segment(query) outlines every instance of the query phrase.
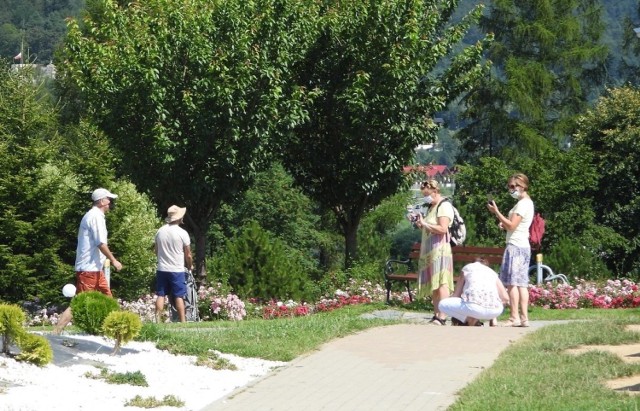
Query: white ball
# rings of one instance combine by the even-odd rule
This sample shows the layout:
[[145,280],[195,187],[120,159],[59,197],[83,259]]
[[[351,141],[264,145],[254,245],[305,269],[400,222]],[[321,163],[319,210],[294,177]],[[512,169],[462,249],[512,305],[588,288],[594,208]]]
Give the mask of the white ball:
[[72,284],[66,284],[62,289],[62,294],[66,297],[70,298],[76,295],[76,286]]

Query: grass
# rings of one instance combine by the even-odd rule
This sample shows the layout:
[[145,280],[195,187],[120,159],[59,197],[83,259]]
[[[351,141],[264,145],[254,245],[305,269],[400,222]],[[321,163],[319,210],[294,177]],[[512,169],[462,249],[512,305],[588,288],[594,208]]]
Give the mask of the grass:
[[113,384],[127,384],[131,385],[147,387],[148,385],[145,376],[139,371],[132,372],[118,373],[112,372],[105,368],[101,368],[99,374],[95,374],[90,372],[85,373],[85,377],[93,379],[100,379],[104,380],[108,383]]
[[148,397],[144,398],[138,395],[128,401],[124,405],[127,407],[152,408],[163,407],[175,407],[179,408],[184,406],[184,402],[177,397],[172,395],[167,395],[161,400],[159,400],[154,397]]
[[[581,345],[627,344],[640,342],[640,333],[625,331],[625,326],[632,323],[629,318],[635,311],[635,323],[638,323],[638,310],[599,310],[607,319],[595,319],[547,326],[526,336],[503,352],[492,367],[482,373],[476,380],[461,391],[459,399],[449,410],[558,410],[640,410],[640,397],[617,392],[606,388],[604,384],[605,380],[640,374],[640,364],[627,364],[614,354],[595,350],[577,356],[566,353],[567,349]],[[582,314],[589,317],[597,315],[596,310]],[[609,313],[609,311],[621,311],[621,313]],[[570,317],[577,314],[566,312]]]
[[274,361],[290,361],[317,348],[330,340],[348,335],[368,328],[391,324],[389,320],[361,318],[362,314],[387,307],[381,304],[375,304],[348,306],[334,311],[315,314],[310,316],[271,320],[255,319],[236,322],[228,321],[207,322],[180,324],[144,324],[140,339],[154,341],[158,348],[168,350],[176,354],[203,356],[211,349],[244,357],[261,358]]
[[[595,351],[576,356],[565,353],[566,349],[582,345],[591,345],[640,343],[640,333],[625,331],[625,325],[640,323],[640,309],[611,309],[549,310],[532,307],[529,314],[531,320],[556,321],[565,320],[561,324],[549,325],[527,335],[503,352],[492,367],[484,371],[476,380],[461,391],[457,402],[449,410],[628,410],[640,410],[640,397],[634,397],[607,389],[603,383],[607,380],[640,373],[640,364],[628,364],[609,352]],[[181,324],[146,324],[143,330],[143,339],[155,341],[159,347],[179,354],[202,355],[213,349],[246,357],[254,357],[279,361],[288,361],[316,349],[324,343],[368,328],[392,324],[389,320],[361,318],[361,314],[390,307],[381,304],[350,306],[331,312],[302,317],[272,320],[259,319],[237,322],[228,321]]]

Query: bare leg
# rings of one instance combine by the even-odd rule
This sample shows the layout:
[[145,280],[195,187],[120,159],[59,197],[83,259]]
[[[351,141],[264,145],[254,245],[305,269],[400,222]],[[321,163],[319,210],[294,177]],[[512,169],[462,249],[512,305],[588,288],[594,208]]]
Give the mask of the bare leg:
[[165,300],[165,296],[158,296],[157,295],[155,304],[156,308],[156,313],[155,311],[156,318],[156,322],[161,324],[162,320],[161,315],[164,309]]
[[72,317],[71,307],[68,307],[61,315],[58,320],[57,324],[54,329],[54,334],[59,335],[61,334],[67,324],[71,321]]
[[529,296],[528,287],[518,287],[518,292],[520,300],[520,319],[522,323],[528,321],[528,306]]
[[433,292],[432,297],[434,308],[434,315],[438,318],[442,320],[446,319],[446,315],[443,314],[439,309],[439,303],[443,298],[448,298],[450,294],[448,286],[446,284],[441,286]]
[[519,306],[520,300],[519,287],[511,285],[508,285],[507,289],[510,299],[510,320],[513,322],[519,322]]
[[185,307],[183,298],[177,297],[175,299],[176,310],[177,309],[180,321],[181,322],[186,322]]

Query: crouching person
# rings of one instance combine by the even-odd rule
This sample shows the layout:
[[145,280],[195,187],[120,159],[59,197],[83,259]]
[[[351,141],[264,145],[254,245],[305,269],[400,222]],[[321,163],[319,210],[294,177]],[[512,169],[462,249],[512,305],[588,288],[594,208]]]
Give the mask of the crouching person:
[[442,312],[452,317],[452,324],[457,325],[466,325],[471,326],[482,325],[481,320],[494,320],[504,311],[504,304],[508,304],[509,300],[508,294],[496,272],[489,267],[484,260],[478,260],[473,263],[465,265],[462,269],[462,274],[458,280],[452,297],[441,300],[439,307]]

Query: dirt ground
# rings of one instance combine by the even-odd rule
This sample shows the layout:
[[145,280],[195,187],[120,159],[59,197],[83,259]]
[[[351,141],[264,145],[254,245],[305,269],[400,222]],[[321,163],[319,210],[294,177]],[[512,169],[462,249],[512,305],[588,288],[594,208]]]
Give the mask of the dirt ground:
[[[627,345],[604,345],[582,346],[565,351],[570,354],[577,355],[594,350],[603,351],[607,351],[617,355],[624,361],[630,363],[640,363],[640,344],[631,344]],[[607,387],[614,390],[628,393],[634,395],[640,395],[640,373],[632,376],[608,381],[606,383]],[[632,325],[627,327],[627,331],[640,332],[640,325]]]

